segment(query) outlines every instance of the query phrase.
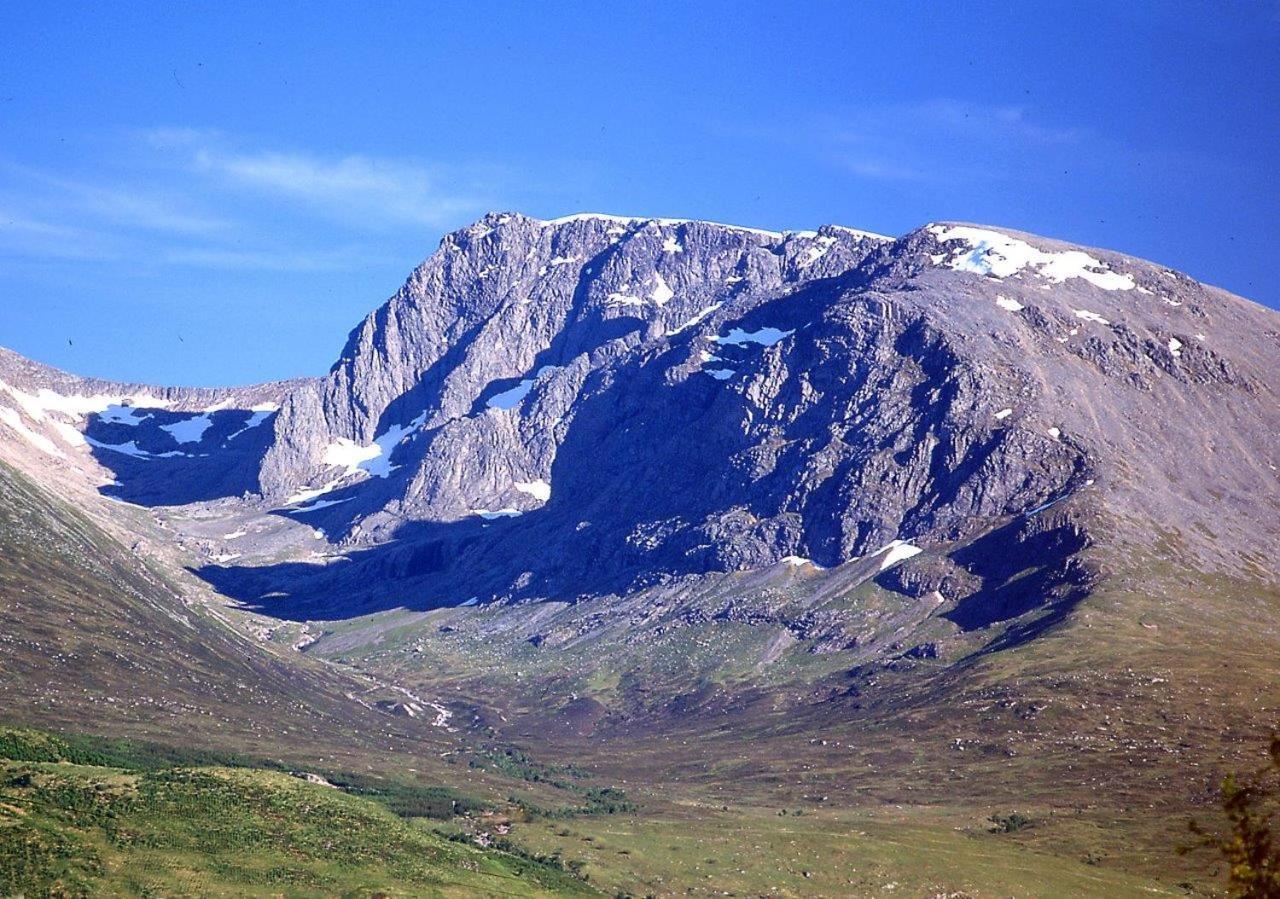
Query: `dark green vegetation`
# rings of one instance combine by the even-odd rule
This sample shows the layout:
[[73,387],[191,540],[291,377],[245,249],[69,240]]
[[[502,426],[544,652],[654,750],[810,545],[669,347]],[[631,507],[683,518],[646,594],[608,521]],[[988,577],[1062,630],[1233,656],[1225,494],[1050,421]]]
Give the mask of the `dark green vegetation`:
[[1272,734],[1268,764],[1253,775],[1242,780],[1230,773],[1225,779],[1222,788],[1222,806],[1228,825],[1225,834],[1212,833],[1197,821],[1190,822],[1190,830],[1197,838],[1196,847],[1181,847],[1184,854],[1198,848],[1214,850],[1225,861],[1232,894],[1250,899],[1271,899],[1280,895],[1280,846],[1274,834],[1274,821],[1280,801],[1280,735]]
[[37,732],[7,731],[0,740],[6,758],[0,759],[0,890],[7,894],[75,896],[124,895],[574,895],[590,892],[559,865],[447,838],[418,823],[393,814],[382,802],[350,795],[332,786],[258,768],[168,766],[137,768],[83,764],[85,758],[120,756],[117,746],[94,751],[87,740],[68,741]]
[[[128,549],[85,516],[0,467],[0,700],[6,720],[78,736],[0,737],[7,876],[33,896],[62,885],[85,893],[229,894],[475,894],[585,888],[570,870],[609,893],[668,895],[721,891],[786,895],[1090,895],[1211,894],[1226,878],[1204,855],[1175,856],[1191,814],[1220,831],[1213,804],[1223,773],[1248,768],[1280,708],[1275,662],[1280,594],[1250,572],[1202,574],[1176,563],[1171,548],[1087,554],[1102,578],[1068,615],[1046,607],[963,631],[875,577],[801,569],[728,576],[659,609],[642,593],[608,619],[598,605],[486,608],[386,613],[313,626],[324,635],[305,652],[243,639],[212,613],[178,566]],[[379,709],[390,682],[449,705],[455,730]],[[843,615],[867,625],[852,644],[807,636],[805,623]],[[765,617],[735,614],[727,602],[761,595],[774,611]],[[366,864],[371,846],[392,846],[390,860]],[[1042,574],[1031,566],[1009,582],[1036,583]],[[357,824],[330,838],[328,819]],[[289,776],[310,771],[342,789]]]
[[[519,628],[521,607],[392,613],[325,625],[333,633],[311,650],[323,656],[331,638],[353,662],[468,709],[479,734],[499,733],[545,761],[565,760],[623,788],[640,809],[638,818],[517,824],[512,835],[537,832],[540,850],[589,848],[591,880],[640,895],[676,892],[672,883],[748,889],[771,883],[752,858],[753,832],[805,832],[810,876],[793,882],[796,896],[827,876],[825,895],[878,893],[868,882],[854,888],[818,858],[873,823],[890,842],[964,836],[947,855],[961,871],[973,852],[985,858],[974,877],[947,877],[945,865],[919,887],[997,896],[1002,881],[1015,893],[1035,895],[1034,880],[1006,880],[990,865],[1033,859],[1032,871],[1051,871],[1050,859],[1096,882],[1055,893],[1118,895],[1154,891],[1211,894],[1224,883],[1222,868],[1174,853],[1191,815],[1214,818],[1213,802],[1222,773],[1248,766],[1280,710],[1280,680],[1275,673],[1280,592],[1248,573],[1200,573],[1173,562],[1174,552],[1131,548],[1122,554],[1092,550],[1085,555],[1101,574],[1089,598],[1027,640],[1008,639],[1057,614],[1046,608],[965,633],[927,622],[935,652],[909,653],[916,642],[896,642],[896,627],[912,624],[913,601],[873,581],[842,591],[820,587],[825,574],[783,571],[765,582],[757,575],[729,576],[707,600],[691,592],[640,634],[627,620],[599,625],[599,608],[588,604],[543,610],[534,626],[542,633],[573,635],[554,644],[491,637]],[[793,633],[785,624],[844,604],[888,625],[886,634],[833,653]],[[735,879],[673,849],[686,837],[711,841],[753,876]],[[754,592],[778,596],[774,618],[749,621],[718,613],[726,598]],[[906,883],[912,863],[888,853],[881,862],[884,883]],[[596,842],[556,836],[565,827]],[[827,605],[803,607],[805,595],[817,595]],[[845,863],[856,866],[859,849],[849,847]],[[1241,608],[1251,609],[1249,627],[1240,627]],[[1031,567],[1010,580],[1035,580]],[[363,646],[346,638],[358,627]],[[1015,852],[1002,862],[986,853]]]

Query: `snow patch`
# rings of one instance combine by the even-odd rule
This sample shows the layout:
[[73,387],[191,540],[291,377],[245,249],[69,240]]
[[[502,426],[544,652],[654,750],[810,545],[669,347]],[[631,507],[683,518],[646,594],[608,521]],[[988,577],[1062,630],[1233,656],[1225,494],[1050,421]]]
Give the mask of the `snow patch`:
[[673,236],[667,236],[664,240],[662,247],[664,253],[674,254],[684,252],[684,246]]
[[1088,310],[1080,309],[1078,310],[1072,310],[1075,316],[1083,320],[1093,322],[1104,325],[1109,325],[1111,322],[1099,314]]
[[723,306],[723,302],[717,302],[703,309],[685,322],[677,327],[665,332],[665,336],[673,336],[680,333],[685,330],[698,324],[711,314]]
[[492,520],[502,518],[512,518],[517,517],[523,514],[521,511],[511,507],[507,507],[496,511],[477,509],[469,510],[472,515],[478,516],[486,520]]
[[1128,290],[1134,288],[1135,283],[1131,275],[1116,273],[1099,260],[1080,250],[1053,252],[1043,251],[1023,241],[1000,232],[966,226],[931,225],[928,230],[941,242],[962,241],[968,248],[949,250],[944,262],[952,269],[998,278],[1010,277],[1026,268],[1033,268],[1042,277],[1060,283],[1071,278],[1080,278],[1103,290]]
[[808,558],[795,555],[789,555],[779,560],[779,564],[785,564],[794,568],[809,566],[817,570],[823,570],[822,566],[818,565]]
[[377,436],[372,444],[362,446],[347,438],[341,438],[326,448],[322,461],[325,465],[346,468],[346,475],[355,475],[362,471],[373,477],[386,478],[399,467],[391,463],[391,456],[395,448],[423,424],[428,416],[425,412],[406,425],[394,425],[381,435]]
[[1170,353],[1176,358],[1181,356],[1181,350],[1183,346],[1182,342],[1176,338],[1171,337],[1168,341],[1167,346]]
[[909,559],[919,554],[922,550],[906,541],[895,540],[871,555],[886,553],[880,564],[879,571],[884,571],[896,564]]
[[771,327],[765,327],[753,332],[747,332],[740,328],[733,328],[727,336],[717,336],[713,338],[716,343],[722,345],[742,346],[748,343],[754,343],[767,347],[772,346],[794,333],[794,329],[786,331]]
[[160,426],[160,429],[165,431],[171,435],[178,444],[191,443],[198,443],[202,440],[205,433],[213,424],[212,420],[206,415],[199,415],[172,424]]
[[1012,408],[1005,408],[997,412],[996,412],[994,416],[996,420],[1004,420],[1013,414]]
[[674,297],[674,292],[666,282],[661,273],[655,273],[656,283],[650,295],[651,301],[660,307]]
[[64,457],[64,455],[49,438],[32,430],[23,420],[21,415],[14,409],[4,406],[0,411],[0,421],[2,421],[29,443],[46,454],[56,457]]
[[[96,395],[87,397],[78,395],[64,395],[43,387],[33,395],[0,380],[0,391],[6,392],[16,400],[28,416],[40,422],[48,420],[48,413],[58,413],[76,422],[82,421],[85,415],[107,413],[110,409],[121,410],[135,407],[149,409],[164,409],[172,405],[171,401],[159,399],[145,392],[126,396]],[[116,410],[112,415],[123,416],[127,414]],[[135,413],[126,413],[131,416]]]
[[996,300],[997,305],[1001,308],[1011,312],[1017,312],[1025,308],[1023,304],[1011,298],[1006,297],[1002,295],[997,295]]
[[551,492],[551,485],[547,481],[539,479],[531,482],[518,482],[514,484],[516,490],[527,494],[544,503],[550,500]]
[[115,452],[135,458],[146,460],[157,458],[189,457],[190,454],[178,451],[168,451],[160,453],[153,453],[142,449],[137,446],[136,441],[131,441],[121,444],[108,444],[86,437],[86,443],[94,448]]
[[495,395],[486,402],[487,408],[508,411],[518,406],[530,392],[537,379],[546,373],[553,370],[554,366],[544,366],[538,370],[532,378],[523,379],[514,387]]
[[291,511],[299,513],[311,512],[323,509],[350,501],[350,497],[340,500],[317,500],[306,505],[297,507]]

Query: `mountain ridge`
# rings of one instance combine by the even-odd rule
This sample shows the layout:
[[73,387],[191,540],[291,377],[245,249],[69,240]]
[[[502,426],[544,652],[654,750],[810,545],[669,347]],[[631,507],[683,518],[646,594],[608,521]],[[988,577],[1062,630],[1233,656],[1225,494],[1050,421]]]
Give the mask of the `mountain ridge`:
[[[304,523],[343,552],[403,542],[405,528],[458,532],[431,552],[481,531],[512,528],[517,517],[558,505],[565,475],[553,475],[566,443],[582,460],[588,444],[608,445],[631,421],[656,423],[645,448],[621,442],[591,475],[630,515],[612,535],[632,561],[609,566],[694,571],[759,566],[787,556],[813,558],[827,568],[894,541],[928,536],[963,537],[967,526],[1059,501],[1095,478],[1098,448],[1135,425],[1116,416],[1118,403],[1153,402],[1168,383],[1211,389],[1230,402],[1278,391],[1265,363],[1280,341],[1274,313],[1142,260],[1006,230],[936,221],[894,239],[829,224],[815,231],[776,232],[696,221],[577,214],[546,222],[512,213],[492,213],[450,234],[392,298],[354,329],[328,376],[235,389],[169,389],[81,413],[90,453],[116,477],[106,492],[147,505],[230,500]],[[737,490],[706,497],[708,519],[644,533],[643,516],[668,500],[655,492],[637,499],[627,470],[608,465],[634,451],[631,473],[647,465],[669,476],[703,453],[702,473],[722,465],[700,439],[683,442],[674,427],[721,435],[720,457],[748,473]],[[89,391],[127,388],[38,369],[15,380]],[[558,526],[566,545],[596,555],[602,545],[576,536],[587,515]],[[1251,337],[1227,347],[1209,335],[1220,322]],[[56,421],[42,440],[57,447],[77,421]],[[1150,420],[1129,442],[1169,439]],[[1104,386],[1112,401],[1072,420]],[[203,485],[202,490],[169,496],[175,477]],[[7,354],[0,380],[12,381],[16,357]],[[671,457],[656,467],[650,449],[665,445]],[[156,404],[152,413],[119,412],[140,402]],[[778,472],[805,472],[808,488]],[[814,384],[834,390],[838,412]],[[599,490],[585,485],[581,503],[593,502]],[[895,443],[891,458],[871,447]],[[770,523],[733,523],[741,514]],[[658,554],[640,549],[657,539]]]

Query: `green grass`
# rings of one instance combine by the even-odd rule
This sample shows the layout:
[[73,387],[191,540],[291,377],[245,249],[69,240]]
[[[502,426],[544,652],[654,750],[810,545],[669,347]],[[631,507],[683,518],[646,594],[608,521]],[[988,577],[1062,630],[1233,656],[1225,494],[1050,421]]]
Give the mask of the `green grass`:
[[535,822],[517,825],[513,836],[541,852],[559,851],[564,858],[579,860],[590,881],[610,893],[637,896],[678,894],[759,896],[1046,896],[1099,897],[1181,895],[1183,891],[1154,878],[1137,876],[1042,852],[1010,835],[990,833],[989,822],[947,809],[814,812],[780,815],[779,810],[735,806],[726,811],[687,804],[646,816],[569,822]]
[[7,761],[0,763],[0,892],[7,894],[85,896],[247,896],[251,895],[324,896],[581,895],[591,892],[582,882],[549,864],[444,838],[421,824],[401,819],[377,802],[276,772],[241,768],[170,768],[142,771],[51,762]]

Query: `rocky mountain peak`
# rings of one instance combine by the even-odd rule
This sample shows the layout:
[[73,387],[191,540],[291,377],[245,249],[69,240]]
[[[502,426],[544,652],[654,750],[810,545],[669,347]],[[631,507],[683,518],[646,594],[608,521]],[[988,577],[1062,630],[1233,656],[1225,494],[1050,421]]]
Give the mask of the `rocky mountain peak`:
[[[1154,517],[1183,523],[1190,552],[1219,556],[1221,543],[1272,530],[1278,455],[1269,417],[1280,395],[1276,314],[1149,262],[1003,229],[956,222],[929,223],[896,240],[830,224],[815,231],[773,232],[706,222],[580,214],[545,222],[514,213],[493,213],[447,236],[397,293],[353,330],[339,360],[326,377],[255,391],[164,394],[146,414],[104,412],[34,421],[22,408],[1,412],[56,448],[65,427],[91,441],[61,456],[89,459],[109,472],[108,492],[146,505],[231,500],[239,515],[268,515],[262,534],[302,533],[309,552],[340,553],[362,562],[307,577],[344,577],[348,593],[374,581],[443,602],[457,594],[541,597],[627,590],[638,579],[756,568],[790,557],[836,567],[890,545],[916,547],[967,539],[1013,516],[1034,531],[1044,509],[1110,519]],[[33,375],[11,360],[9,381],[27,389],[42,379],[63,398],[99,388],[67,376]],[[1213,494],[1237,497],[1209,521],[1202,507]],[[300,546],[274,536],[262,545],[277,554]],[[200,489],[171,492],[178,481]]]

